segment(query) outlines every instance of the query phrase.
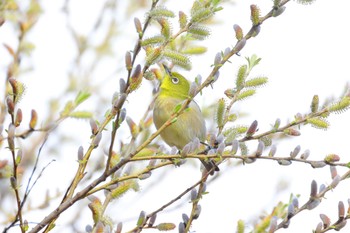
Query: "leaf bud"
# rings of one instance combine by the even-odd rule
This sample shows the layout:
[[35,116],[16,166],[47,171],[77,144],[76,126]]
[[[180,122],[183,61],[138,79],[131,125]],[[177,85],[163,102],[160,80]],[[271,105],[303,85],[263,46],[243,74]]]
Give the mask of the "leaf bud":
[[276,153],[277,149],[276,145],[272,145],[269,152],[268,156],[271,157],[273,157]]
[[281,121],[278,117],[275,121],[273,128],[277,130],[280,126]]

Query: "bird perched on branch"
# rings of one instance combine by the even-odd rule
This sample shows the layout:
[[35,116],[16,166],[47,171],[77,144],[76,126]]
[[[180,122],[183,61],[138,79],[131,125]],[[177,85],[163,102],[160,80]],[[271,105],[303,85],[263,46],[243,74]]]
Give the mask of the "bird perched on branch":
[[[189,143],[198,138],[203,143],[206,136],[206,127],[204,118],[199,107],[195,101],[191,101],[187,109],[178,116],[175,122],[173,122],[160,133],[161,137],[169,146],[174,146],[181,150]],[[190,84],[188,80],[180,74],[176,72],[171,72],[169,68],[164,65],[165,70],[165,74],[161,84],[159,94],[156,99],[153,114],[154,124],[158,130],[171,116],[174,113],[175,107],[184,102],[189,96]],[[213,161],[209,160],[200,160],[208,172],[209,171],[214,172],[213,167],[215,167],[215,171],[219,170]]]

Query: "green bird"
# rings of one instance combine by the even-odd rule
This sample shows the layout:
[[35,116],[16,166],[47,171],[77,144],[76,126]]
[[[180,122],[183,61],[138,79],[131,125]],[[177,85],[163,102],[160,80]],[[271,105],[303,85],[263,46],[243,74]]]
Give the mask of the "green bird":
[[[165,65],[165,75],[162,81],[159,92],[154,104],[153,116],[154,124],[158,130],[170,117],[174,112],[175,107],[187,99],[189,95],[190,85],[189,81],[179,73],[170,71]],[[183,149],[185,145],[197,138],[203,143],[206,137],[206,127],[204,118],[199,107],[195,101],[191,101],[187,109],[181,114],[179,116],[176,121],[163,130],[160,134],[163,140],[170,146],[174,146],[181,150]],[[219,170],[213,161],[208,161],[200,160],[209,172],[214,166],[216,171]]]

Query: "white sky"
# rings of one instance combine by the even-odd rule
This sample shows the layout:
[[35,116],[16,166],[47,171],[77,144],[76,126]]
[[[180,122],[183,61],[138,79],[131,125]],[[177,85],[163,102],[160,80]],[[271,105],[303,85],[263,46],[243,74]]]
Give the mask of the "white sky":
[[[298,112],[304,113],[308,111],[313,94],[318,94],[321,102],[331,96],[339,96],[345,84],[350,81],[348,58],[350,52],[347,16],[350,2],[346,0],[328,1],[317,0],[314,4],[306,6],[298,4],[293,1],[287,4],[287,10],[279,17],[265,21],[257,38],[250,39],[239,57],[234,57],[220,72],[220,79],[214,86],[214,91],[206,88],[204,97],[198,97],[197,101],[201,105],[212,103],[222,96],[223,91],[233,82],[238,66],[245,63],[245,58],[255,53],[263,59],[253,74],[269,76],[269,84],[258,91],[256,96],[238,105],[233,111],[250,113],[238,121],[239,124],[249,124],[254,120],[258,120],[260,132],[266,131],[278,116],[284,124]],[[193,223],[192,230],[199,233],[234,232],[237,220],[242,219],[247,222],[256,217],[263,210],[270,212],[272,207],[280,201],[287,202],[291,193],[300,194],[299,204],[307,201],[310,191],[310,183],[314,178],[319,184],[331,182],[329,168],[313,169],[307,165],[294,163],[288,167],[282,167],[271,161],[259,161],[251,165],[222,169],[222,177],[208,186],[209,194],[201,201],[202,211],[200,218]],[[66,29],[63,16],[60,11],[63,1],[44,3],[44,14],[30,38],[37,46],[30,62],[34,67],[34,71],[26,75],[23,81],[28,88],[21,107],[26,114],[34,107],[40,114],[45,115],[47,98],[58,97],[66,85],[67,68],[71,66],[74,46]],[[151,212],[167,202],[199,179],[199,174],[188,165],[176,169],[170,168],[172,172],[151,191],[141,193],[142,199],[138,201],[135,194],[130,193],[124,197],[128,202],[116,201],[112,208],[108,209],[110,216],[122,221],[132,219],[123,230],[131,229],[140,211]],[[192,57],[193,69],[189,72],[182,72],[192,79],[199,73],[204,77],[208,74],[216,53],[236,43],[232,25],[239,24],[246,33],[250,27],[249,4],[259,4],[262,14],[269,11],[272,1],[268,0],[252,1],[242,0],[233,5],[224,5],[224,10],[216,16],[222,24],[212,27],[212,35],[209,39],[209,52],[202,58]],[[350,112],[330,117],[331,127],[328,131],[317,130],[308,126],[302,128],[302,136],[279,144],[278,155],[287,155],[297,145],[301,145],[302,150],[311,149],[311,159],[323,159],[326,154],[334,153],[340,155],[343,163],[349,161],[350,144],[347,134],[350,129]],[[289,228],[278,232],[311,232],[320,221],[319,213],[327,214],[334,222],[337,218],[337,210],[338,200],[346,203],[350,195],[349,181],[344,181],[333,192],[329,192],[319,207],[311,211],[307,211],[293,218]],[[102,79],[93,82],[99,83],[106,81],[111,88],[106,90],[104,94],[107,98],[117,89],[118,79],[109,77],[120,64],[126,51],[133,48],[135,38],[133,16],[124,21],[123,36],[116,44],[117,58],[107,59],[100,70]],[[50,181],[50,175],[65,174],[73,174],[76,165],[74,156],[80,144],[74,142],[62,149],[72,157],[57,157],[58,161],[48,169],[35,191],[35,195],[43,195],[42,188],[66,187],[67,180]],[[89,31],[98,3],[94,1],[72,0],[73,25],[82,33]],[[71,120],[62,125],[62,132],[69,127],[84,126],[81,131],[74,130],[73,135],[80,136],[80,141],[86,149],[89,142],[88,135],[88,124]],[[142,90],[129,98],[129,106],[139,106],[128,110],[128,115],[137,120],[140,116],[140,109],[145,97]],[[174,221],[177,225],[183,212],[190,213],[190,204],[181,207],[180,211],[170,212],[158,217],[158,221]],[[9,27],[5,25],[0,30],[0,42],[13,43]],[[170,4],[175,12],[179,10],[188,11],[191,2],[182,0]],[[86,208],[86,220],[76,223],[78,229],[84,230],[86,224],[91,223],[91,215]],[[286,190],[276,195],[277,184],[289,182]],[[142,187],[146,187],[148,183],[156,179],[155,173],[150,179],[140,183]],[[135,16],[143,20],[144,12],[136,12]],[[2,75],[7,60],[0,61]],[[64,226],[59,223],[55,232],[62,232]],[[71,218],[68,212],[62,216],[63,220]],[[90,109],[89,104],[84,104],[83,109]],[[348,232],[350,228],[349,224],[342,232]],[[35,221],[39,221],[45,215],[40,215]],[[96,117],[101,120],[104,112]],[[0,54],[6,53],[1,47]],[[147,83],[142,88],[147,91]],[[54,139],[48,143],[58,143]],[[339,169],[340,175],[345,170]],[[87,201],[78,203],[86,205]]]

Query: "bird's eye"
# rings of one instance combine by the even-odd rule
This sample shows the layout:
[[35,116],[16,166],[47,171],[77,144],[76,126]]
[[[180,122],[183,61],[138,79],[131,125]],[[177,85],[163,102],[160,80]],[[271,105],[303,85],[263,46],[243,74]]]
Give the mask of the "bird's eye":
[[175,77],[171,77],[173,78],[171,80],[173,84],[178,84],[179,83],[179,79]]

